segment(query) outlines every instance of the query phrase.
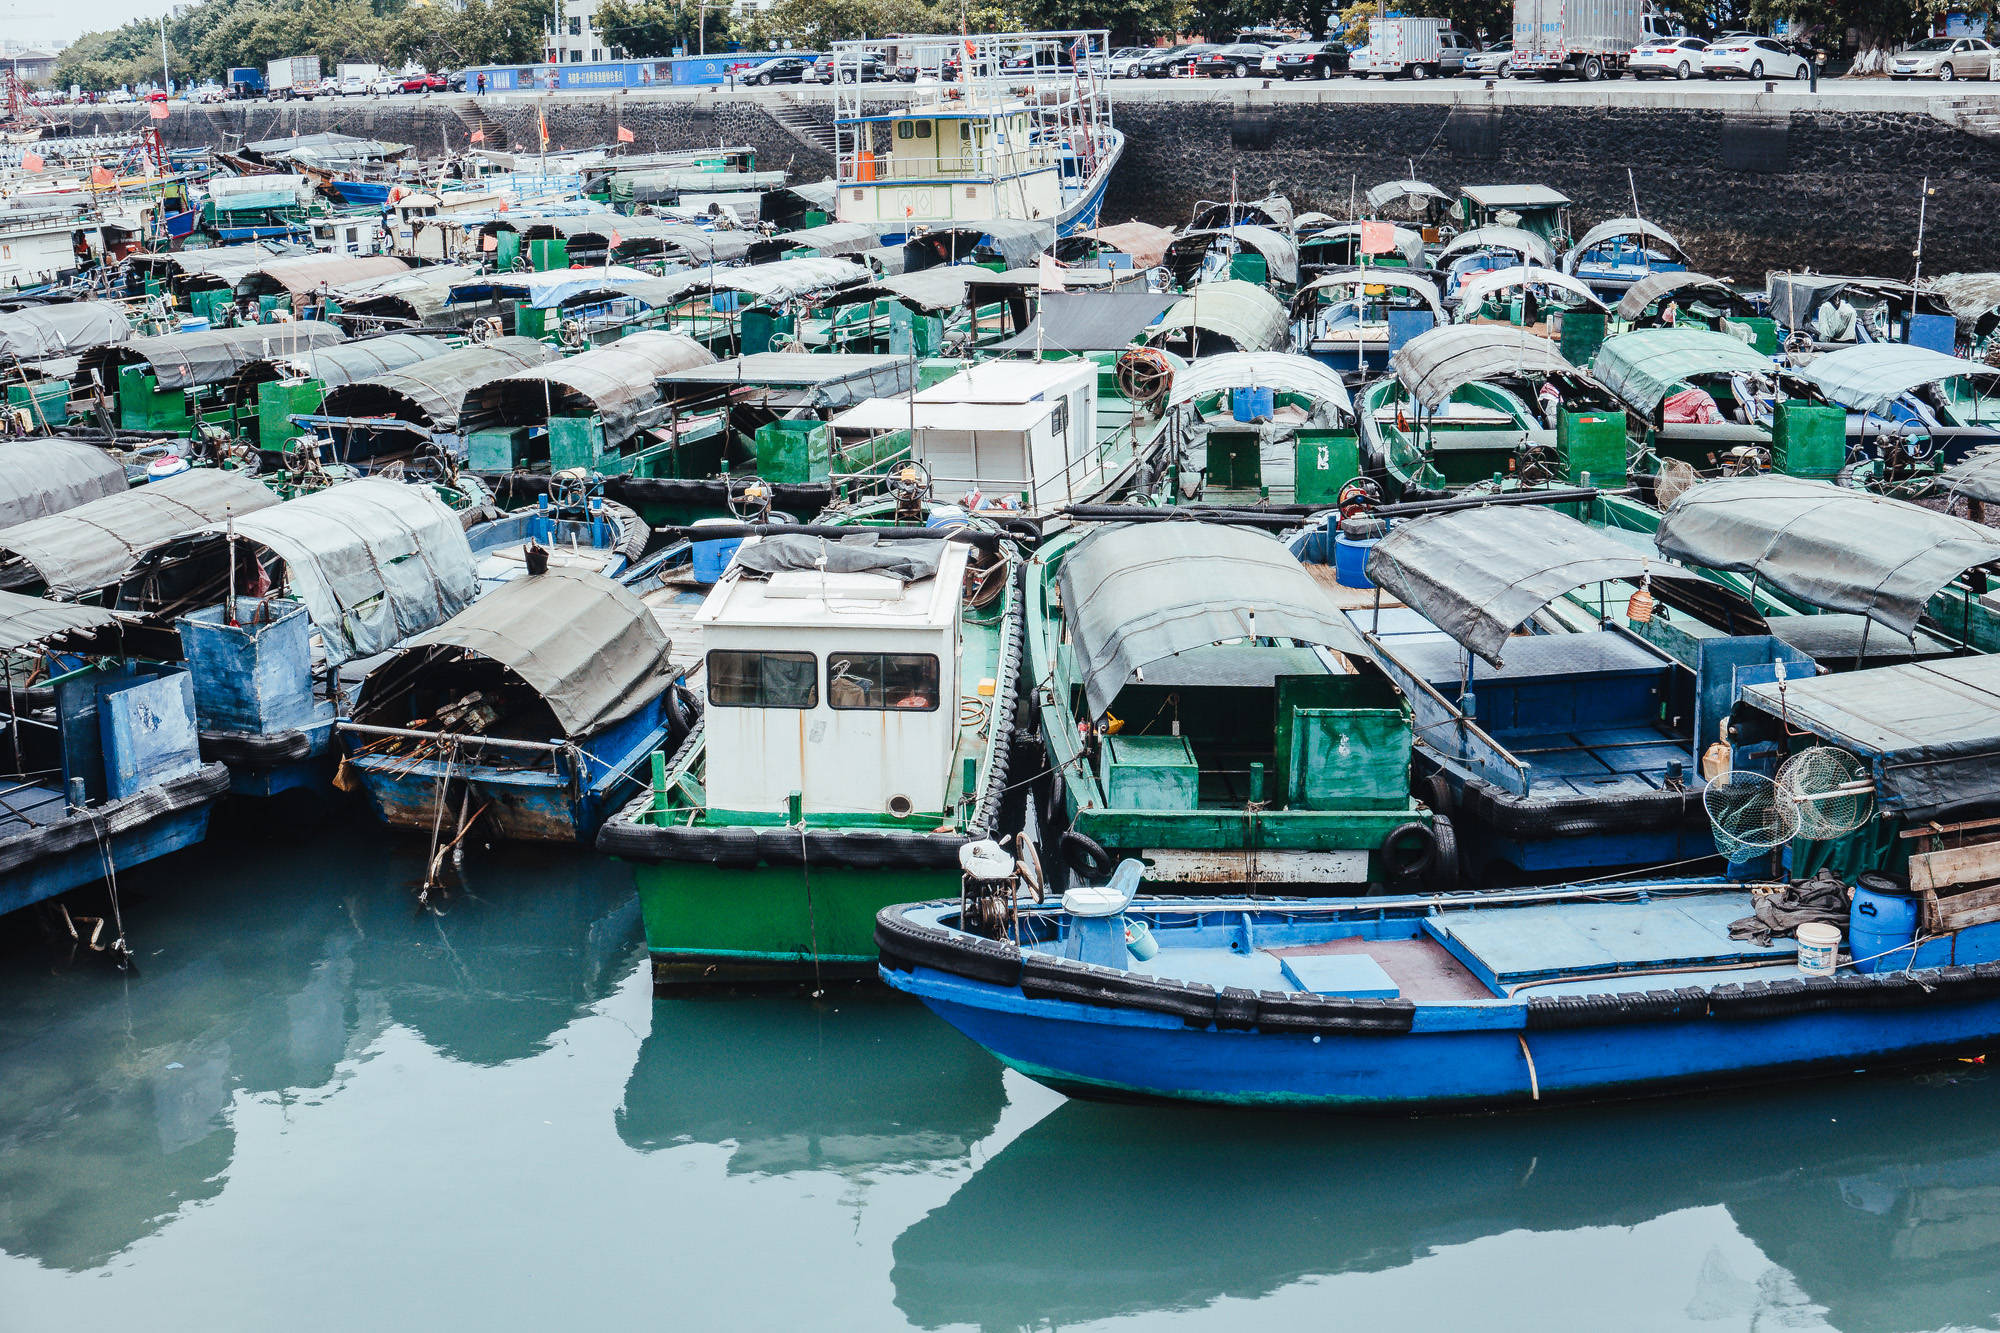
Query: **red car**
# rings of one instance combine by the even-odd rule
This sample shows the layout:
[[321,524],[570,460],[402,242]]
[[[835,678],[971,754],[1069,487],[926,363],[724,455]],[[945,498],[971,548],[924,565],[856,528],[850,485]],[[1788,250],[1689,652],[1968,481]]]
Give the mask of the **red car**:
[[421,93],[429,91],[441,91],[447,88],[447,80],[440,74],[425,74],[406,78],[401,83],[400,88],[403,93]]
[[145,100],[149,102],[166,102],[170,99],[168,93],[162,90],[155,90],[145,95]]

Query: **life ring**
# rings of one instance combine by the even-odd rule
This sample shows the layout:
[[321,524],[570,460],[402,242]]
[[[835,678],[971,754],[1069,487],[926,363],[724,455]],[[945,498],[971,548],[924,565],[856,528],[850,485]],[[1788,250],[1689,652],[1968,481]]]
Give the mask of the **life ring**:
[[1060,848],[1064,861],[1075,871],[1089,880],[1107,880],[1116,864],[1108,851],[1096,840],[1074,829],[1064,831],[1060,841]]
[[[1377,853],[1384,880],[1396,881],[1417,876],[1428,870],[1435,860],[1438,852],[1438,836],[1428,824],[1410,821],[1397,826],[1386,835],[1378,846]],[[1412,835],[1416,835],[1421,840],[1413,852],[1401,844]]]

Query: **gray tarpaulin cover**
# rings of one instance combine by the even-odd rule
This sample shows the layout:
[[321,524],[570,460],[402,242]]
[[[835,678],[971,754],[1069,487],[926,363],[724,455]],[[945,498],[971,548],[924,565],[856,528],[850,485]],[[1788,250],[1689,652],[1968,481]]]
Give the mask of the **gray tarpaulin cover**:
[[1908,638],[1930,598],[1966,569],[2000,558],[2000,532],[1910,503],[1826,483],[1773,474],[1756,477],[1726,478],[1699,483],[1681,496],[1665,514],[1655,539],[1660,550],[1671,558],[1717,570],[1755,575],[1757,582],[1822,609],[1862,614]]
[[1957,464],[1947,469],[1941,478],[1947,490],[1971,499],[1989,503],[2000,502],[2000,447],[1989,446],[1970,452]]
[[1165,261],[1179,283],[1186,283],[1198,270],[1212,245],[1218,240],[1235,239],[1239,250],[1247,249],[1264,257],[1270,278],[1287,286],[1295,285],[1299,275],[1298,247],[1292,238],[1269,227],[1248,223],[1230,227],[1209,228],[1183,233],[1169,245]]
[[734,562],[749,573],[768,575],[779,572],[822,570],[831,573],[873,573],[892,577],[906,583],[933,577],[938,571],[944,541],[921,540],[883,542],[866,533],[836,540],[806,535],[779,535],[744,544],[738,551]]
[[[119,365],[141,363],[150,365],[161,389],[172,390],[216,384],[228,380],[249,362],[337,344],[343,341],[346,335],[333,325],[314,321],[288,321],[223,329],[138,338],[85,355],[86,365],[101,364],[108,369]],[[111,387],[115,373],[106,373],[104,382]]]
[[1621,320],[1630,321],[1639,317],[1650,305],[1664,297],[1686,291],[1696,294],[1705,293],[1727,300],[1734,296],[1727,284],[1703,274],[1685,271],[1668,271],[1648,274],[1627,289],[1616,308],[1616,313]]
[[1522,254],[1529,262],[1551,267],[1555,262],[1554,252],[1547,241],[1531,232],[1518,228],[1502,226],[1487,226],[1472,229],[1455,236],[1441,251],[1438,262],[1441,267],[1452,256],[1485,248],[1507,249]]
[[1741,373],[1770,377],[1776,370],[1775,363],[1752,347],[1728,335],[1704,329],[1676,327],[1627,332],[1605,340],[1591,363],[1592,374],[1611,392],[1649,416],[1675,385],[1703,375]]
[[844,288],[828,297],[828,304],[849,305],[881,299],[899,300],[922,312],[934,313],[952,310],[966,303],[966,288],[971,281],[989,279],[990,271],[975,264],[953,264],[887,276],[855,287]]
[[297,295],[409,270],[408,262],[395,256],[381,256],[315,254],[271,259],[238,281],[235,288],[241,295],[280,291]]
[[1181,298],[1174,294],[1139,291],[1075,292],[1066,291],[1042,293],[1037,318],[1026,330],[993,346],[992,351],[1005,352],[1032,350],[1039,346],[1054,350],[1080,351],[1117,350],[1127,347],[1157,320],[1163,312]]
[[538,575],[508,581],[444,623],[410,640],[409,651],[454,646],[500,664],[530,686],[548,704],[567,738],[578,738],[630,717],[669,686],[677,674],[669,661],[669,639],[645,603],[625,588],[596,573],[557,567]]
[[639,415],[659,402],[658,377],[693,367],[712,364],[716,358],[703,344],[684,334],[660,330],[639,330],[609,344],[486,382],[468,392],[465,412],[474,419],[509,425],[541,423],[551,416],[601,416],[607,444],[620,444],[634,432]]
[[53,440],[29,439],[10,443],[0,450],[0,529],[76,507],[103,497],[120,494],[128,488],[123,464],[106,451],[93,445]]
[[442,338],[404,332],[275,357],[247,365],[238,378],[247,384],[265,380],[295,376],[318,380],[328,389],[373,375],[379,375],[449,354],[454,349]]
[[481,345],[463,347],[423,362],[418,366],[354,381],[327,392],[324,411],[332,416],[367,416],[397,414],[437,430],[455,430],[468,392],[489,380],[556,359],[558,350],[533,338],[503,337]]
[[815,250],[820,257],[839,257],[866,253],[882,247],[884,234],[905,232],[910,224],[902,221],[887,222],[839,222],[778,234],[770,238],[770,244]]
[[2000,273],[1984,272],[1980,273],[1951,273],[1925,281],[1924,289],[1942,298],[1956,318],[1965,326],[1976,325],[2000,306]]
[[1914,821],[1963,816],[2000,804],[2000,656],[1983,655],[1910,663],[1790,680],[1781,692],[1776,682],[1746,686],[1741,701],[1871,760],[1880,805]]
[[[998,254],[1010,270],[1035,266],[1041,253],[1052,245],[1057,235],[1054,221],[1041,220],[997,218],[977,222],[935,224],[924,236],[912,236],[905,244],[905,248],[920,246],[932,238],[957,237],[976,245],[983,239],[987,248]],[[955,245],[952,254],[963,252]]]
[[1284,547],[1264,534],[1218,525],[1172,522],[1109,526],[1092,531],[1070,550],[1057,581],[1091,716],[1101,716],[1137,670],[1174,654],[1224,641],[1256,636],[1318,644],[1362,659],[1369,656],[1366,646],[1325,592]]
[[1411,199],[1449,203],[1449,197],[1437,187],[1421,180],[1406,179],[1382,183],[1370,188],[1365,195],[1365,204],[1371,215],[1379,215],[1380,211],[1391,204]]
[[1335,418],[1352,418],[1351,397],[1340,374],[1311,357],[1282,352],[1240,352],[1209,355],[1193,360],[1174,377],[1169,400],[1170,405],[1178,405],[1206,395],[1240,387],[1268,387],[1276,391],[1303,394],[1319,400]]
[[[1301,246],[1319,250],[1329,247],[1335,242],[1345,239],[1358,246],[1364,223],[1338,223],[1321,227],[1301,238]],[[1392,224],[1391,240],[1393,252],[1399,255],[1413,268],[1427,267],[1424,257],[1424,240],[1420,231]]]
[[11,652],[32,646],[58,635],[79,631],[101,629],[116,623],[114,613],[101,608],[77,604],[60,603],[16,593],[0,591],[0,651]]
[[1566,272],[1574,273],[1586,254],[1594,247],[1606,241],[1622,237],[1636,237],[1660,243],[1678,257],[1685,258],[1685,251],[1677,238],[1657,224],[1634,217],[1621,217],[1608,220],[1591,228],[1579,239],[1564,257],[1563,264]]
[[1204,282],[1174,304],[1149,332],[1148,341],[1156,341],[1168,333],[1183,329],[1196,329],[1230,338],[1240,351],[1265,351],[1283,348],[1290,338],[1286,307],[1262,287],[1236,280]]
[[53,597],[75,597],[110,585],[147,550],[234,516],[239,519],[278,504],[278,497],[264,485],[236,471],[198,469],[0,530],[0,551],[27,562]]
[[1584,523],[1541,506],[1521,505],[1443,512],[1399,522],[1368,556],[1367,576],[1458,642],[1499,668],[1510,634],[1549,602],[1577,588],[1604,580],[1635,580],[1647,572],[1656,577],[1693,577]]
[[1343,269],[1321,275],[1299,289],[1292,299],[1293,314],[1301,318],[1319,301],[1314,294],[1321,291],[1352,290],[1373,286],[1395,289],[1411,293],[1423,300],[1440,322],[1444,319],[1442,300],[1437,286],[1428,279],[1405,270],[1371,267]]
[[734,268],[701,269],[673,275],[660,283],[657,296],[649,291],[648,300],[667,301],[699,291],[738,291],[775,304],[865,281],[873,275],[866,266],[847,259],[816,256]]
[[478,277],[477,269],[462,265],[434,265],[342,284],[330,290],[329,296],[346,314],[369,315],[409,312],[405,317],[427,318],[444,309],[450,298],[452,285]]
[[1474,274],[1464,279],[1455,295],[1462,310],[1475,307],[1489,295],[1514,288],[1532,285],[1565,292],[1573,299],[1603,309],[1609,308],[1581,281],[1558,270],[1534,265],[1520,265]]
[[1801,372],[1827,399],[1856,411],[1888,416],[1899,395],[1923,385],[1962,376],[1973,376],[1989,381],[2000,377],[2000,369],[1912,345],[1893,343],[1863,343],[1815,356]]
[[0,362],[30,362],[77,353],[97,346],[126,342],[132,335],[132,327],[122,307],[110,302],[85,301],[54,305],[34,306],[0,314]]
[[1391,356],[1393,372],[1421,405],[1434,408],[1464,384],[1508,376],[1543,378],[1580,374],[1551,341],[1518,326],[1470,324],[1439,327],[1412,338]]
[[[236,535],[282,558],[289,590],[304,606],[323,639],[327,660],[333,664],[389,650],[413,635],[442,623],[470,604],[477,592],[474,558],[458,516],[426,486],[367,477],[331,487],[234,522]],[[210,532],[226,531],[219,523]]]

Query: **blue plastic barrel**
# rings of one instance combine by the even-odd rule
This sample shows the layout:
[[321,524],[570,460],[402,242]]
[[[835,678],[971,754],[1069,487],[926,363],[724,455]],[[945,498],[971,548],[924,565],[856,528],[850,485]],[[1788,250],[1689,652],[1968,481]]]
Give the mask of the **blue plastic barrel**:
[[1889,952],[1914,941],[1919,917],[1919,901],[1906,887],[1875,874],[1863,875],[1854,890],[1849,925],[1849,946],[1857,970],[1866,973],[1897,970],[1909,966],[1911,951]]
[[964,508],[954,505],[940,505],[932,508],[925,522],[926,529],[950,529],[970,526],[971,520]]
[[1341,586],[1362,589],[1371,588],[1375,586],[1366,574],[1365,569],[1369,555],[1380,538],[1354,539],[1336,531],[1334,542],[1336,582]]
[[[743,539],[738,537],[704,540],[697,539],[692,542],[692,563],[694,576],[700,584],[714,584],[723,577]],[[739,525],[732,519],[709,518],[696,521],[692,526],[696,528]]]
[[1270,418],[1275,411],[1275,391],[1268,387],[1240,387],[1232,389],[1232,412],[1236,422],[1247,423]]

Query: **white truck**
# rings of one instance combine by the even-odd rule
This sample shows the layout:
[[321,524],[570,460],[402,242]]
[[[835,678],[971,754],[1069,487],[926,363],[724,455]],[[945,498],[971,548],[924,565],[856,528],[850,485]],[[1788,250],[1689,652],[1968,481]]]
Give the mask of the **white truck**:
[[275,59],[268,62],[266,95],[271,98],[312,98],[319,90],[321,71],[319,58],[315,55]]
[[1387,79],[1405,76],[1417,79],[1463,73],[1466,57],[1473,52],[1469,43],[1449,26],[1449,20],[1432,17],[1396,17],[1370,20],[1365,66],[1356,63],[1350,71],[1363,76],[1374,75]]
[[1674,36],[1670,25],[1649,0],[1519,0],[1515,0],[1511,68],[1516,77],[1538,76],[1546,80],[1575,76],[1589,82],[1623,75],[1634,48],[1647,41]]

